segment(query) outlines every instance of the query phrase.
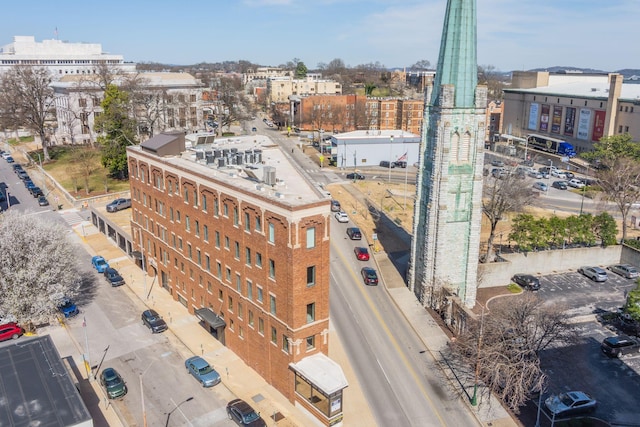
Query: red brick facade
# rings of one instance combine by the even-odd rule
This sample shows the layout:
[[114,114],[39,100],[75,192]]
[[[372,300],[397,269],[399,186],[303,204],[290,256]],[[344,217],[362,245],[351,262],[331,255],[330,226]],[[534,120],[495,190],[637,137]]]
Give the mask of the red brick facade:
[[211,174],[202,173],[179,162],[173,162],[143,151],[130,149],[128,153],[132,201],[132,231],[135,243],[141,241],[149,275],[157,274],[159,283],[191,312],[200,308],[209,308],[226,321],[223,342],[266,380],[291,400],[295,400],[293,378],[289,365],[317,352],[328,354],[329,285],[329,201],[320,199],[304,204],[293,205],[235,186]]

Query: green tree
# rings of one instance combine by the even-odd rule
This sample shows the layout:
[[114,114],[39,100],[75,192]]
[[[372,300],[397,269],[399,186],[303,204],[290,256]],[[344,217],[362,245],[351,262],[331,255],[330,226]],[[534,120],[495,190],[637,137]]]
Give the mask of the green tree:
[[592,162],[601,162],[605,167],[611,167],[618,158],[628,158],[640,160],[640,144],[633,141],[631,135],[627,133],[623,134],[613,135],[601,138],[598,142],[594,143],[592,151],[580,154],[586,160]]
[[617,225],[615,220],[607,211],[593,217],[593,221],[592,225],[594,234],[601,242],[602,246],[606,247],[607,246],[616,244]]
[[303,79],[307,76],[308,70],[304,62],[301,61],[297,63],[295,71],[295,78],[298,79]]
[[137,144],[136,135],[136,122],[131,118],[129,96],[127,92],[119,90],[117,86],[111,84],[106,88],[104,99],[101,105],[104,112],[95,119],[95,127],[96,131],[102,134],[96,138],[102,149],[101,164],[107,168],[112,176],[124,179],[128,177],[128,169],[126,151],[126,147]]
[[637,322],[640,322],[640,284],[637,287],[629,292],[627,298],[623,311],[627,314],[631,316],[631,318]]

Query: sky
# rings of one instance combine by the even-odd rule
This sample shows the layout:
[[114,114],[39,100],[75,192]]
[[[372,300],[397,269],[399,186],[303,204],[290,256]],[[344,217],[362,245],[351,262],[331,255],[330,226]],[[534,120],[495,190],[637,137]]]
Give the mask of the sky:
[[[84,42],[101,44],[104,52],[123,55],[126,61],[189,65],[199,63],[245,60],[264,66],[277,66],[298,59],[311,70],[339,58],[349,67],[376,62],[388,68],[408,67],[424,59],[436,67],[447,0],[173,0],[109,0],[101,2],[70,0],[30,0],[4,2],[0,10],[4,18],[0,30],[0,47],[11,43],[14,36],[33,36],[39,42],[45,39],[58,39],[74,43]],[[627,68],[640,68],[640,0],[477,0],[478,64],[503,71],[526,70],[559,66],[615,71]]]

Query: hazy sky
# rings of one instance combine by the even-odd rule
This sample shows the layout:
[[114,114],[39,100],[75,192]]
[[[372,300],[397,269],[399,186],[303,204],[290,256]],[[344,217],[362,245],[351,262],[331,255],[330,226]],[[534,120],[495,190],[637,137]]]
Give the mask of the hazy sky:
[[[410,66],[420,60],[429,60],[434,68],[437,62],[446,0],[206,0],[202,1],[136,0],[79,1],[75,0],[14,0],[3,2],[0,8],[3,17],[0,29],[0,45],[10,44],[14,35],[34,36],[37,40],[58,38],[70,42],[101,43],[105,52],[124,55],[125,60],[135,62],[155,62],[186,65],[202,62],[246,60],[262,65],[277,66],[298,57],[311,69],[339,57],[348,66],[377,62],[389,68]],[[640,68],[640,0],[477,0],[478,26],[478,63],[506,71],[559,66],[568,66],[612,71],[628,68]]]

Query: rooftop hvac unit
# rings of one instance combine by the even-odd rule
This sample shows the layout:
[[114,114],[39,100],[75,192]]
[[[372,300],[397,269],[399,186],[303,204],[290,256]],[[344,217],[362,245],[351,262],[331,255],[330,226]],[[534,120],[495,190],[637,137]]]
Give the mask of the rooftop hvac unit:
[[238,152],[238,149],[236,148],[230,148],[229,151],[230,149],[230,153],[234,154]]
[[276,185],[277,181],[276,176],[276,168],[271,166],[265,166],[263,169],[263,179],[264,183],[271,186]]
[[236,153],[235,156],[235,164],[240,165],[242,165],[244,161],[244,154],[242,153]]
[[226,157],[228,156],[230,151],[228,150],[230,149],[224,149],[222,150],[222,154],[225,158]]
[[285,198],[285,195],[283,193],[277,192],[276,191],[275,196],[276,198],[280,198],[281,199]]
[[206,162],[207,164],[211,164],[214,163],[215,159],[214,159],[213,155],[207,154],[206,157]]
[[222,157],[222,150],[217,149],[213,151],[214,158],[218,158]]
[[201,160],[204,159],[204,152],[200,151],[196,151],[196,158],[197,160]]
[[227,165],[227,161],[226,157],[221,157],[217,159],[217,166],[219,167],[223,167]]
[[254,150],[254,163],[261,163],[262,161],[262,150]]

